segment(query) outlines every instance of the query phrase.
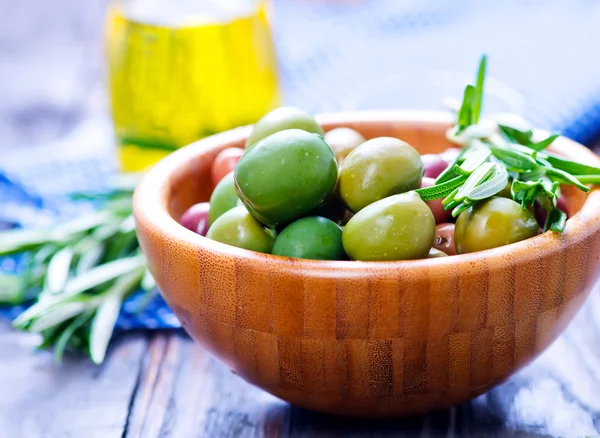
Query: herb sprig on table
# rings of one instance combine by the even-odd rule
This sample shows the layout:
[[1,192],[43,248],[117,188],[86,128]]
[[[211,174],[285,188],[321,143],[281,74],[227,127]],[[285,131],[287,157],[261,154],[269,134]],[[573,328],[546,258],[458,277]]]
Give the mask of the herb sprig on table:
[[34,303],[12,323],[18,329],[42,334],[42,341],[38,348],[53,348],[56,361],[61,361],[65,350],[79,351],[89,354],[94,363],[102,363],[123,301],[141,287],[150,299],[155,286],[152,277],[148,272],[137,240],[131,206],[134,183],[117,184],[108,194],[76,195],[98,201],[103,205],[98,211],[83,216],[48,230],[35,230],[23,229],[0,232],[0,257],[23,252],[25,260],[25,271],[18,275],[0,274],[0,303],[19,304],[35,299]]
[[450,141],[463,147],[461,151],[445,171],[438,177],[434,186],[417,190],[423,200],[443,199],[443,205],[446,210],[452,210],[453,218],[474,205],[501,192],[509,183],[512,199],[526,208],[538,203],[547,213],[543,230],[564,231],[567,215],[557,207],[561,184],[574,185],[586,193],[590,190],[585,184],[600,184],[600,168],[589,166],[554,155],[546,150],[560,135],[554,134],[542,139],[536,138],[534,130],[519,118],[516,123],[506,123],[500,120],[480,120],[483,102],[487,57],[483,56],[480,62],[475,85],[467,85],[455,126],[448,131],[447,136]]

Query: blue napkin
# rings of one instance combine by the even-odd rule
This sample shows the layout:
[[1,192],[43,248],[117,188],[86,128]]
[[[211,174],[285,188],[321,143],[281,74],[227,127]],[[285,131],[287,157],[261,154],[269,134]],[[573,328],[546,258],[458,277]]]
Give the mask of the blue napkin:
[[[313,112],[371,109],[443,109],[442,100],[447,97],[460,97],[465,84],[472,80],[481,53],[489,54],[489,75],[486,106],[488,111],[510,111],[522,114],[538,126],[551,130],[557,130],[582,143],[590,143],[600,135],[600,3],[593,0],[507,0],[500,2],[472,0],[274,0],[275,34],[280,61],[282,84],[286,102]],[[24,227],[45,225],[78,214],[93,206],[69,201],[63,196],[74,187],[81,189],[100,189],[108,174],[115,170],[111,123],[103,116],[86,121],[71,137],[55,144],[26,149],[0,157],[0,219]],[[141,314],[136,313],[138,295],[126,303],[117,325],[121,329],[179,327],[177,320],[158,296]],[[19,269],[18,258],[0,260],[0,270],[11,272]],[[23,309],[16,307],[0,309],[0,316],[13,317]]]

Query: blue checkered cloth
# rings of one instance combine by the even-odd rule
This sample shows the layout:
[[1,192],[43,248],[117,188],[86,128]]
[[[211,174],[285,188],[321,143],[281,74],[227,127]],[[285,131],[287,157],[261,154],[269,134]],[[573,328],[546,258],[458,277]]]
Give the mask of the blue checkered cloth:
[[[600,3],[594,0],[507,0],[500,2],[473,0],[274,0],[275,34],[280,61],[282,82],[286,102],[313,112],[372,109],[442,109],[442,98],[460,96],[464,85],[472,79],[480,53],[490,55],[487,110],[519,112],[540,127],[560,131],[585,145],[600,136]],[[63,142],[44,146],[44,154],[34,147],[0,158],[0,219],[25,227],[46,225],[92,208],[90,204],[70,202],[64,195],[72,189],[101,189],[107,175],[115,170],[110,122],[103,117],[90,120]],[[126,303],[118,323],[119,329],[179,327],[177,320],[158,296],[143,313],[137,314],[137,295]],[[20,269],[17,257],[0,261],[0,270],[11,272]],[[0,309],[0,316],[14,317],[22,307]]]

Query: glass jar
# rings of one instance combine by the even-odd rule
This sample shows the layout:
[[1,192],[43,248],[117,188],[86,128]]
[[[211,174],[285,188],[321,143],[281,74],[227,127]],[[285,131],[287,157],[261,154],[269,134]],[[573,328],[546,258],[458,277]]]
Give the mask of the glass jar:
[[110,5],[107,20],[107,45],[109,84],[112,112],[122,171],[141,171],[174,150],[206,136],[238,126],[253,123],[280,103],[280,95],[277,64],[269,19],[269,0],[114,0]]

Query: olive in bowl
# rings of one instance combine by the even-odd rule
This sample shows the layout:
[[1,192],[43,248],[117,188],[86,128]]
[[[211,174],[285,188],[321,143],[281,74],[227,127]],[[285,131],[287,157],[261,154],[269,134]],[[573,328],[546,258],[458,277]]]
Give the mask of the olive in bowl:
[[540,226],[532,213],[514,201],[503,197],[492,197],[478,204],[461,213],[457,219],[454,234],[456,249],[459,254],[481,251],[506,245],[536,236],[540,231]]
[[240,199],[252,214],[265,225],[272,226],[290,222],[309,212],[320,204],[334,189],[338,174],[337,164],[332,150],[319,135],[298,129],[288,129],[273,134],[261,140],[245,153],[237,164],[234,173],[235,184]]
[[341,260],[346,259],[342,242],[342,230],[337,224],[327,218],[316,216],[310,216],[298,220],[285,227],[278,235],[271,254],[289,257],[316,260]]
[[338,183],[340,196],[350,210],[356,213],[368,205],[386,197],[406,192],[420,187],[424,169],[419,153],[413,147],[398,138],[380,137],[365,142],[352,151],[345,159],[341,168]]
[[369,205],[361,210],[351,218],[345,227],[343,235],[343,243],[346,253],[354,260],[370,261],[403,260],[419,259],[426,258],[434,242],[436,222],[433,213],[415,191],[385,198]]
[[324,132],[313,116],[295,107],[281,107],[272,111],[267,114],[253,126],[251,133],[245,144],[246,149],[251,147],[261,140],[271,135],[284,130],[293,129],[297,129],[323,136]]
[[366,141],[366,140],[360,133],[353,129],[345,127],[343,128],[337,128],[330,131],[325,134],[324,140],[329,144],[333,151],[339,164],[341,164],[348,155],[355,149]]

